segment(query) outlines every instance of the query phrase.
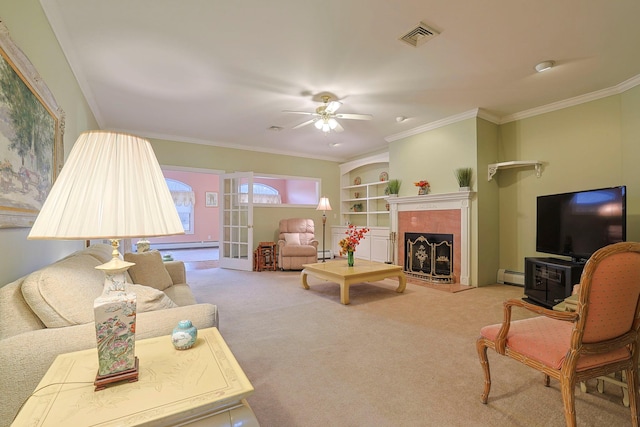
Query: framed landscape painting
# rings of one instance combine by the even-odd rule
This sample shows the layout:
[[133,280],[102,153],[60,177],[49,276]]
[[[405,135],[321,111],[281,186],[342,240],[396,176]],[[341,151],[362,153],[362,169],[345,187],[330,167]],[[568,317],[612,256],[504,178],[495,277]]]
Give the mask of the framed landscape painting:
[[11,39],[4,23],[0,21],[0,228],[19,227],[31,227],[43,204],[63,163],[63,143],[64,113],[58,106],[53,96],[29,60]]

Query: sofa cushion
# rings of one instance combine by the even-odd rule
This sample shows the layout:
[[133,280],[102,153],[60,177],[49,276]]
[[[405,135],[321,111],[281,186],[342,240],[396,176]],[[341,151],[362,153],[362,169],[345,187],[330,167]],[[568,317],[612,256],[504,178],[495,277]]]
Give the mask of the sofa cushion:
[[126,291],[136,294],[136,310],[138,313],[165,309],[178,307],[178,305],[174,302],[163,292],[148,286],[136,284],[126,284],[125,285]]
[[94,321],[93,310],[93,302],[102,292],[104,285],[104,273],[94,268],[103,263],[89,254],[77,254],[50,265],[27,276],[22,284],[21,288],[24,299],[33,311],[48,328],[52,328],[76,325]]
[[138,253],[126,253],[123,260],[135,263],[128,271],[134,283],[141,284],[161,290],[161,291],[173,285],[173,282],[163,263],[160,251],[155,250],[151,251]]

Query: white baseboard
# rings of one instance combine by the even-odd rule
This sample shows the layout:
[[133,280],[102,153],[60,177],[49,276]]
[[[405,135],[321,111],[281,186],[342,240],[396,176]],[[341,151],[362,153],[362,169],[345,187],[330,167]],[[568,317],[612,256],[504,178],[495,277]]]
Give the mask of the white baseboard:
[[219,242],[215,241],[210,241],[206,242],[185,242],[169,243],[151,244],[151,249],[163,250],[174,249],[193,249],[204,248],[219,247]]

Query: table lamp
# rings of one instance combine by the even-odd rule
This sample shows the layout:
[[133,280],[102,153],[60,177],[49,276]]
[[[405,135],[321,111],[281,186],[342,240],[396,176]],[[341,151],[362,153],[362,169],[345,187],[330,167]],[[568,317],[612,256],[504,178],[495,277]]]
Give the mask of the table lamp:
[[136,295],[125,290],[126,270],[134,264],[122,260],[118,251],[119,239],[126,238],[162,236],[185,233],[165,180],[150,143],[144,139],[131,135],[106,131],[89,131],[80,135],[41,209],[27,239],[57,239],[68,240],[109,239],[113,248],[111,261],[96,267],[106,273],[103,294],[94,301],[94,308],[99,367],[95,383],[97,391],[107,384],[123,380],[136,381],[138,377],[138,362],[135,352]]
[[331,211],[332,209],[330,205],[329,199],[326,197],[321,197],[321,198],[317,207],[316,210],[322,210],[323,212],[322,220],[323,230],[323,235],[322,258],[322,262],[326,262],[325,243],[325,238],[326,216],[326,211]]

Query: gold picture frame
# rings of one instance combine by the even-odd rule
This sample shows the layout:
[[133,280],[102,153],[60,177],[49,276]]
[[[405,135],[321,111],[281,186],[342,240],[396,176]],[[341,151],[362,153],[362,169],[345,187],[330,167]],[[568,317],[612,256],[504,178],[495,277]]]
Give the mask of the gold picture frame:
[[11,38],[4,22],[0,21],[0,124],[0,204],[0,228],[31,227],[62,167],[64,155],[63,148],[64,113],[33,65]]

